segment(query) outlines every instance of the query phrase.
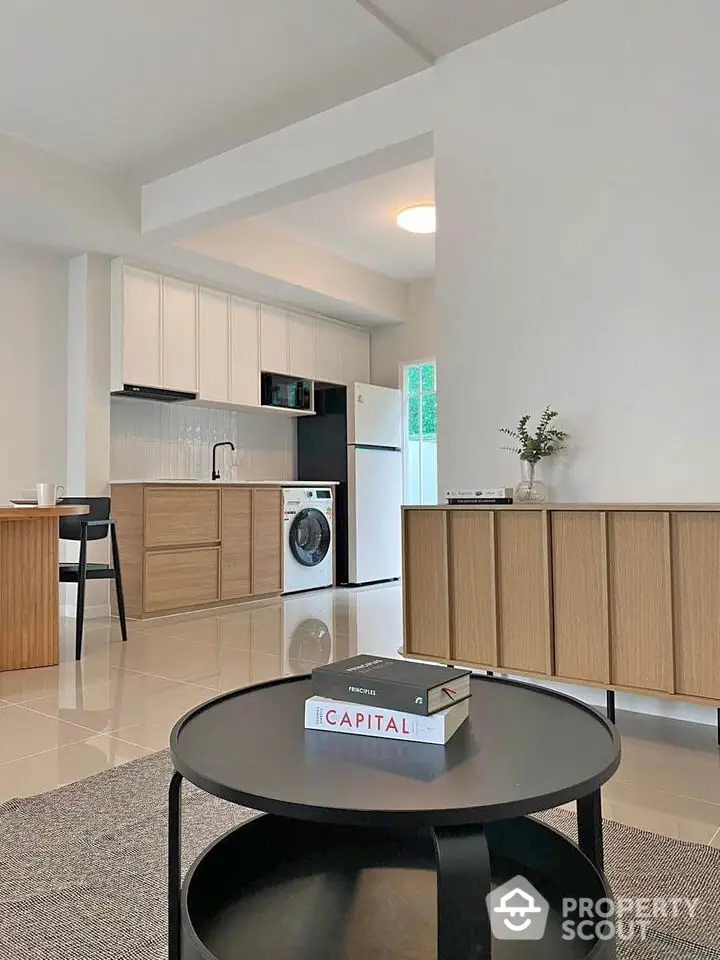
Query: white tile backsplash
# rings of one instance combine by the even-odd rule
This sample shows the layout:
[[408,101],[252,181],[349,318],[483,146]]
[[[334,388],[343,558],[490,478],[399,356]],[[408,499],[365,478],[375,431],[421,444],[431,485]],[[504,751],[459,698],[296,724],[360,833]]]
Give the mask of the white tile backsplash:
[[223,480],[290,480],[296,477],[296,419],[276,413],[204,408],[181,403],[162,403],[130,398],[111,398],[111,481],[170,479],[211,479],[212,445],[227,439],[235,444],[235,454],[228,447],[218,450],[218,464]]

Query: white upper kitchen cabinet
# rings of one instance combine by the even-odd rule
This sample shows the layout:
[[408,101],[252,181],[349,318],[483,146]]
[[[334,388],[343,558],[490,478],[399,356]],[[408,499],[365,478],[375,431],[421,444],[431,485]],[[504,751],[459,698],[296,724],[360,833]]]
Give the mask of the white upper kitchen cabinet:
[[316,329],[316,377],[317,381],[341,384],[344,383],[343,374],[342,349],[342,328],[340,324],[318,319]]
[[232,295],[230,301],[230,398],[232,404],[258,406],[260,402],[260,309],[258,304],[244,300]]
[[289,369],[288,317],[286,311],[272,306],[261,305],[261,370],[269,372],[287,374]]
[[370,343],[368,331],[346,325],[341,328],[341,347],[343,382],[348,383],[356,382],[367,383],[370,378]]
[[229,295],[208,288],[200,287],[199,292],[199,396],[201,400],[230,403],[230,324]]
[[289,362],[288,367],[288,372],[291,376],[311,380],[316,379],[316,320],[312,317],[292,313],[288,313]]
[[198,329],[198,285],[164,275],[163,280],[162,315],[162,384],[163,388],[192,392],[196,392],[198,388],[198,355],[197,351]]
[[126,266],[119,259],[113,263],[112,274],[113,345],[115,352],[115,371],[113,389],[121,389],[124,384],[141,386],[162,387],[162,372],[161,295],[162,279],[159,274]]

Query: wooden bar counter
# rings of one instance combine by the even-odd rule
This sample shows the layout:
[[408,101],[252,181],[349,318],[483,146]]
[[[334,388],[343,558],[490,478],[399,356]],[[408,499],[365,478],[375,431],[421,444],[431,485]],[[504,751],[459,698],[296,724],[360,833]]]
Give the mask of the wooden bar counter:
[[59,505],[52,507],[0,507],[0,671],[53,665],[59,663],[59,610],[58,529],[60,516],[87,514],[87,506]]
[[588,685],[718,705],[720,701],[720,504],[548,504],[535,505],[406,507],[403,511],[405,653],[412,656]]

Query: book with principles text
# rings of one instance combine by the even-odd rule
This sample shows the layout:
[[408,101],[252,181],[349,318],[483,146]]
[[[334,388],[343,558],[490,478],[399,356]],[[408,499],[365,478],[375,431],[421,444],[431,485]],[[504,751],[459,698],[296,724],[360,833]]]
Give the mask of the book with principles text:
[[366,736],[436,744],[446,744],[469,716],[469,698],[427,717],[379,707],[366,707],[316,696],[305,700],[305,728],[309,729]]
[[312,672],[312,695],[342,701],[382,707],[420,715],[431,715],[470,696],[470,670],[366,655],[361,655],[314,668]]

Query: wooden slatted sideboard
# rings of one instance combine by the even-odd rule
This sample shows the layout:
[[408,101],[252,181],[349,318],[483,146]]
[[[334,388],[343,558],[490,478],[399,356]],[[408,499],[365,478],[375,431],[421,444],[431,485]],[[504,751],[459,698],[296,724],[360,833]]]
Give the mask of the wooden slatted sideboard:
[[404,609],[404,652],[409,656],[606,688],[612,710],[615,690],[669,697],[717,706],[720,737],[720,504],[544,504],[516,506],[465,506],[405,507],[403,513]]

